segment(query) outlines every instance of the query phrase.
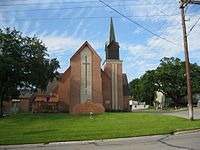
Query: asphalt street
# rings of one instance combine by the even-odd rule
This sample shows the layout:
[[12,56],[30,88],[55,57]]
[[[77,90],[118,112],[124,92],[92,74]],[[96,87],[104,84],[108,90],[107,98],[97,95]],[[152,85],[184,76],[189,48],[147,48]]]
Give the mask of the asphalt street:
[[181,150],[179,149],[186,150],[200,150],[200,131],[194,131],[196,132],[182,133],[181,133],[173,135],[164,135],[150,136],[142,137],[128,138],[120,139],[106,140],[88,141],[82,142],[84,141],[76,142],[66,142],[58,143],[42,144],[22,145],[4,146],[0,146],[0,150]]
[[[188,110],[184,111],[173,111],[165,113],[161,113],[167,115],[171,115],[179,117],[182,117],[187,119],[188,117]],[[200,119],[200,108],[193,108],[193,111],[194,119]]]
[[[149,113],[153,113],[166,115],[170,115],[174,116],[181,117],[188,119],[188,110],[186,109],[182,110],[176,109],[178,110],[169,111],[171,110],[135,110],[132,112],[136,112]],[[193,109],[193,113],[194,119],[200,119],[200,108],[194,107]]]

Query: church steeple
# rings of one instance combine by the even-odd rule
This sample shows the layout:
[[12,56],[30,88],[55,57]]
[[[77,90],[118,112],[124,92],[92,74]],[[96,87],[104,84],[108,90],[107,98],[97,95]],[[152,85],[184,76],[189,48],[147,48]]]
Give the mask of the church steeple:
[[116,43],[114,28],[112,17],[111,16],[110,23],[110,29],[109,38],[105,45],[106,56],[106,60],[110,59],[119,60],[119,45],[117,41]]
[[116,42],[115,39],[114,27],[113,24],[112,18],[111,16],[110,25],[110,29],[109,40],[109,44],[112,42]]

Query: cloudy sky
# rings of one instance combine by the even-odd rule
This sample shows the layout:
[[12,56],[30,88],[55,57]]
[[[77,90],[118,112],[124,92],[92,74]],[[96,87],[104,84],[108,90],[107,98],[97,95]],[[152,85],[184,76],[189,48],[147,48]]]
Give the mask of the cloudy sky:
[[[43,41],[48,48],[48,52],[51,58],[55,57],[59,60],[61,68],[58,70],[63,73],[68,67],[70,62],[70,58],[81,45],[87,40],[102,58],[102,64],[105,59],[104,45],[108,38],[110,17],[112,16],[114,22],[116,38],[120,45],[120,57],[123,62],[123,72],[127,73],[129,81],[142,75],[148,70],[155,69],[159,64],[160,59],[164,57],[178,57],[184,60],[184,55],[181,22],[179,4],[178,0],[102,0],[107,4],[132,20],[132,22],[121,16],[97,0],[42,0],[0,0],[0,28],[10,27],[14,27],[25,35],[31,36],[36,35]],[[186,22],[188,33],[190,60],[193,64],[195,62],[200,65],[200,20],[200,5],[189,5],[186,9]],[[143,26],[146,30],[145,30],[139,26]]]

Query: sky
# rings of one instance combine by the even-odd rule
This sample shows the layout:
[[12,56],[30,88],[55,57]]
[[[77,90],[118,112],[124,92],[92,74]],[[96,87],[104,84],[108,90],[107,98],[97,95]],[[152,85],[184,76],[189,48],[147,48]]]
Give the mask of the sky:
[[[116,39],[120,46],[120,59],[123,60],[123,72],[127,74],[129,82],[132,80],[141,76],[148,70],[156,69],[163,57],[177,57],[183,60],[185,58],[184,54],[182,30],[179,4],[178,0],[101,0],[116,10],[115,11],[106,6],[98,0],[42,0],[0,0],[0,28],[13,27],[22,32],[26,36],[33,36],[35,35],[41,39],[48,49],[49,58],[56,58],[60,62],[60,66],[59,72],[63,72],[70,66],[70,59],[72,56],[85,41],[88,41],[100,56],[102,59],[102,69],[105,58],[105,43],[108,39],[110,21],[110,17],[113,17]],[[200,20],[200,5],[194,5],[190,4],[185,8],[186,18],[186,24],[188,35],[188,39],[190,62],[200,64]],[[131,20],[119,15],[116,11],[131,19]]]

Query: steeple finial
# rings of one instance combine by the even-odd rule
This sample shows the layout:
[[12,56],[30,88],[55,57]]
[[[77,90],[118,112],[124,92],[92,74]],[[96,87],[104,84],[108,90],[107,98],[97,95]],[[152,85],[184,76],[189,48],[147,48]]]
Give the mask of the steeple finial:
[[116,42],[115,39],[114,27],[113,24],[112,18],[111,16],[110,23],[110,30],[109,39],[108,43],[110,44],[112,42]]

